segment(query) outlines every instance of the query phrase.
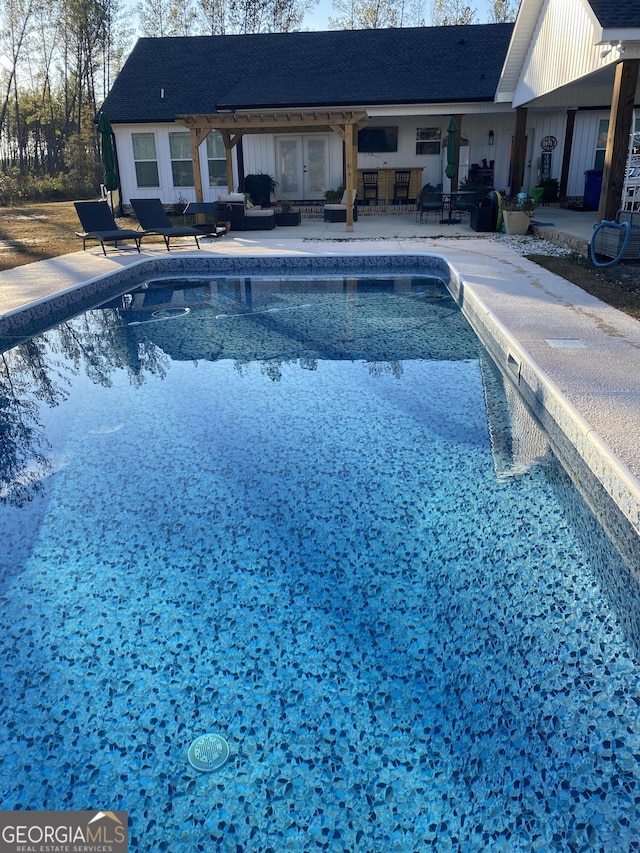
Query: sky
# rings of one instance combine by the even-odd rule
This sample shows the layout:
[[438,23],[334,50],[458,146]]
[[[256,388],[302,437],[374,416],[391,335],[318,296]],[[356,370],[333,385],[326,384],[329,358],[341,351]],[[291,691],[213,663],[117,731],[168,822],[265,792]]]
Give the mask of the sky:
[[[338,16],[332,6],[332,0],[322,0],[305,16],[302,28],[312,30],[328,30],[328,18]],[[490,0],[468,0],[468,4],[477,10],[478,23],[487,23],[488,21]],[[425,0],[425,6],[427,11],[427,15],[430,15],[431,4],[430,0]],[[425,23],[430,26],[431,22],[429,18]]]

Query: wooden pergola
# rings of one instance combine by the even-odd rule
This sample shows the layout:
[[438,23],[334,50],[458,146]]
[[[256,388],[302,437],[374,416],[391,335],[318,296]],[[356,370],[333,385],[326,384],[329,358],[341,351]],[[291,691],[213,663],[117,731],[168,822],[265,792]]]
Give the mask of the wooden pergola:
[[[233,186],[232,150],[244,135],[298,132],[302,129],[313,132],[336,132],[344,143],[345,161],[345,186],[347,199],[352,198],[352,191],[357,188],[357,131],[369,122],[366,110],[302,110],[256,111],[234,111],[209,114],[185,114],[177,116],[177,120],[190,130],[196,201],[204,202],[202,178],[198,149],[212,130],[219,132],[224,142],[226,159],[227,182],[230,192]],[[353,206],[347,203],[346,218],[346,231],[353,231]]]

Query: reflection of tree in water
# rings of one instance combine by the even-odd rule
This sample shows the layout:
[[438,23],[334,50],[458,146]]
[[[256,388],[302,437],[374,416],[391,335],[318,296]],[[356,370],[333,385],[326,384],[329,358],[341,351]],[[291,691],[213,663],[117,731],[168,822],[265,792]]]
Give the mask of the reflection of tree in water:
[[42,479],[51,472],[51,464],[46,454],[50,446],[44,435],[42,426],[39,420],[39,410],[41,402],[52,408],[67,398],[67,393],[61,385],[69,383],[56,366],[47,364],[44,342],[39,339],[21,344],[0,356],[0,501],[19,506],[32,499],[42,488]]
[[132,385],[142,385],[146,373],[164,378],[170,359],[154,344],[139,339],[121,319],[118,309],[93,310],[0,355],[0,502],[21,506],[42,491],[43,479],[52,472],[52,464],[47,455],[51,448],[45,436],[40,417],[40,406],[56,407],[67,399],[72,377],[84,371],[94,384],[111,387],[116,370],[125,370]]
[[274,382],[279,382],[282,378],[282,369],[284,365],[296,365],[303,369],[310,370],[317,370],[318,361],[316,358],[305,356],[305,357],[286,359],[270,359],[264,360],[246,359],[236,359],[233,366],[240,376],[245,375],[250,365],[258,363],[260,367],[260,372]]
[[[318,359],[311,357],[302,357],[290,359],[271,359],[259,361],[261,373],[275,382],[282,380],[282,366],[289,364],[297,364],[300,368],[308,370],[316,370],[318,365]],[[390,374],[398,380],[403,374],[402,361],[390,361],[388,362],[367,362],[367,369],[372,376],[379,377],[385,374]],[[233,364],[237,372],[242,376],[246,371],[247,366],[256,362],[252,359],[236,359]]]
[[51,341],[52,350],[61,352],[74,366],[76,373],[82,369],[93,382],[104,387],[111,387],[114,373],[119,370],[125,370],[132,385],[143,385],[146,373],[165,378],[170,358],[153,343],[142,339],[138,331],[127,323],[119,309],[101,309],[87,312],[79,317],[60,325],[56,331],[57,339]]
[[390,374],[398,380],[403,374],[403,369],[402,362],[398,361],[390,361],[388,362],[368,362],[367,365],[370,375],[378,377],[382,376],[384,374]]

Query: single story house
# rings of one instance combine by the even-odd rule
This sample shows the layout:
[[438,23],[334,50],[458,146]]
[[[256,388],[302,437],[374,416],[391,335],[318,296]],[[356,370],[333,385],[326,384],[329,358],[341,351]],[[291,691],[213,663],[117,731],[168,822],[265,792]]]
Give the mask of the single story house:
[[640,58],[640,0],[522,0],[515,24],[139,39],[102,107],[114,129],[123,204],[133,197],[159,197],[167,204],[199,200],[209,201],[243,186],[244,174],[268,173],[277,184],[273,199],[296,201],[322,200],[326,190],[340,186],[357,189],[362,200],[364,172],[377,172],[377,202],[394,203],[396,171],[410,171],[410,185],[401,198],[415,198],[424,183],[448,185],[446,138],[452,115],[460,132],[457,182],[471,176],[508,193],[531,189],[542,179],[557,179],[562,198],[582,198],[592,173],[604,172],[600,209],[615,212],[629,192],[625,179],[634,106],[638,101],[638,65]]

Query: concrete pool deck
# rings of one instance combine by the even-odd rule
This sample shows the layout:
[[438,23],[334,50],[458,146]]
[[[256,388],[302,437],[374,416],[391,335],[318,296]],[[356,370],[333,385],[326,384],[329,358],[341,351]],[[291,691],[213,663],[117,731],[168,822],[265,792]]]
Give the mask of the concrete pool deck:
[[[532,393],[569,413],[574,442],[592,470],[638,532],[640,527],[640,323],[520,256],[498,235],[477,235],[466,226],[418,225],[413,214],[405,216],[362,216],[351,234],[345,233],[345,226],[307,219],[301,226],[264,232],[233,233],[218,240],[203,240],[200,253],[187,244],[171,250],[171,257],[231,256],[436,254],[446,258],[462,284],[463,309],[471,312],[473,325],[487,321],[498,328],[507,368],[521,376],[537,372],[541,378]],[[140,255],[132,248],[109,252],[106,258],[98,247],[0,273],[0,317],[84,282],[151,259],[168,257],[163,244],[146,242]],[[545,221],[554,221],[553,229],[571,241],[587,243],[597,215],[545,208]],[[551,226],[539,229],[542,237]]]

